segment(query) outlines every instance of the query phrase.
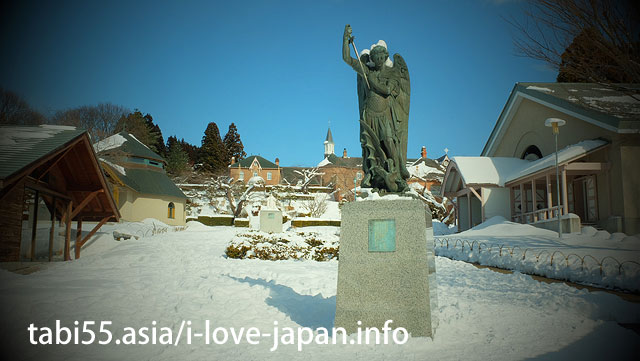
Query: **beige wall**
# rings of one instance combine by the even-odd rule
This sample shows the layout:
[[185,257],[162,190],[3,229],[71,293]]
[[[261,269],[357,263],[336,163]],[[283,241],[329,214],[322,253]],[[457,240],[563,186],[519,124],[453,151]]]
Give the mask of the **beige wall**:
[[543,156],[551,154],[555,151],[554,139],[551,128],[545,126],[544,123],[547,118],[556,117],[566,120],[566,124],[560,128],[560,133],[558,139],[558,148],[560,149],[583,140],[601,137],[609,141],[619,138],[617,134],[561,112],[547,107],[527,99],[523,99],[494,153],[487,156],[496,157],[513,157],[520,158],[525,150],[530,145],[536,145],[541,151]]
[[[120,211],[122,220],[134,222],[141,221],[147,218],[154,218],[169,225],[182,226],[186,224],[186,211],[185,213],[186,200],[177,197],[141,194],[126,188],[119,188],[118,206]],[[172,219],[168,218],[168,204],[173,201],[175,208],[175,218]]]
[[486,155],[494,157],[521,157],[528,145],[536,145],[545,157],[555,151],[554,137],[550,128],[544,126],[544,120],[550,117],[556,117],[566,120],[566,125],[562,126],[558,138],[558,148],[561,149],[584,140],[599,138],[607,140],[612,144],[604,150],[596,152],[586,157],[584,161],[609,163],[611,168],[596,175],[598,198],[599,225],[611,232],[624,232],[631,235],[640,233],[640,167],[638,166],[640,158],[640,134],[619,134],[550,108],[527,99],[523,99],[494,152]]
[[495,216],[501,216],[505,218],[509,221],[511,221],[511,213],[510,188],[487,188],[483,187],[481,190],[481,195],[484,201],[484,210],[483,214],[485,220]]

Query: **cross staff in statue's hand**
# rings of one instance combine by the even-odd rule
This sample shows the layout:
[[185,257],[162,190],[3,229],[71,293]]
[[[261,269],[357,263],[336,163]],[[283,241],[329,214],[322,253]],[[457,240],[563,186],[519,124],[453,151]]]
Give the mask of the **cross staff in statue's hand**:
[[345,24],[344,38],[352,45],[357,59],[360,65],[362,72],[363,77],[366,83],[368,88],[370,89],[370,87],[365,70],[364,65],[363,65],[356,47],[354,39],[356,38],[352,35],[352,29],[351,27],[348,23],[346,26]]

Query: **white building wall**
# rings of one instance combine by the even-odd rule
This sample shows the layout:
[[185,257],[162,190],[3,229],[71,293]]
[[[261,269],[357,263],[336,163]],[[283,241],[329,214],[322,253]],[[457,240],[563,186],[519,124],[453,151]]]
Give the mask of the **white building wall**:
[[481,190],[481,195],[484,201],[484,217],[483,221],[495,216],[501,216],[511,221],[511,213],[510,192],[509,188],[482,188]]

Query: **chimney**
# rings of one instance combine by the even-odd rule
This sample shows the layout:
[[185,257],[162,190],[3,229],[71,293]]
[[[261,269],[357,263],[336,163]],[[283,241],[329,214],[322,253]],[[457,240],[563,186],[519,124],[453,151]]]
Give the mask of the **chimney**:
[[276,167],[277,165],[279,169],[279,158],[276,158],[275,161]]
[[235,164],[235,157],[232,156],[231,159],[231,165]]
[[347,152],[346,148],[344,148],[343,153],[343,158],[347,158]]
[[421,153],[421,158],[427,158],[427,151],[425,146],[422,146]]

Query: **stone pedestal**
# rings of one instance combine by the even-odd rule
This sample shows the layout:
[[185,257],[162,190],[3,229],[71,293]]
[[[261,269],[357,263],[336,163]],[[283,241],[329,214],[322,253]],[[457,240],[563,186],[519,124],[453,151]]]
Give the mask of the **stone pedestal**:
[[437,323],[436,313],[437,303],[433,234],[430,210],[420,200],[368,200],[348,203],[343,207],[341,229],[335,327],[342,327],[349,333],[356,333],[359,326],[363,331],[367,327],[375,327],[381,330],[386,320],[392,320],[391,328],[404,327],[413,337],[428,336],[433,337]]
[[275,209],[262,209],[259,214],[260,220],[260,231],[274,233],[278,233],[282,232],[282,211]]

